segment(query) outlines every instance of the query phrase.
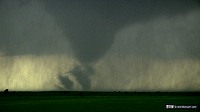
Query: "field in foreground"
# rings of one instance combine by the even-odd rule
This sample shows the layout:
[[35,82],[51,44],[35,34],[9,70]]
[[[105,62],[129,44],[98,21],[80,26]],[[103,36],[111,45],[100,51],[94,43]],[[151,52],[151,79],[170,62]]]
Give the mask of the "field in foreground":
[[170,111],[168,112],[177,111],[183,111],[187,112],[190,111],[194,112],[198,112],[198,109],[166,109],[166,104],[179,105],[195,105],[199,106],[200,100],[200,96],[196,94],[184,94],[150,93],[151,94],[143,93],[118,93],[110,92],[108,93],[98,92],[45,92],[15,92],[11,93],[0,93],[0,112],[113,112],[145,112],[157,112]]

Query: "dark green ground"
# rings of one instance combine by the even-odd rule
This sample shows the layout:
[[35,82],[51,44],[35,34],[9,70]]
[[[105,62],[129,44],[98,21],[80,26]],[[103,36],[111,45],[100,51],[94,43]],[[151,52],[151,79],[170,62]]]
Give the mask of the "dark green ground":
[[[160,93],[158,94],[141,94],[143,95],[135,94],[111,94],[113,93],[107,94],[101,94],[91,93],[90,95],[82,93],[77,93],[76,95],[68,94],[53,94],[39,93],[41,94],[35,93],[23,93],[5,94],[1,93],[0,98],[0,112],[55,112],[113,112],[134,112],[132,111],[139,112],[148,112],[146,111],[155,112],[160,112],[167,111],[171,112],[172,110],[166,110],[165,107],[166,104],[174,104],[189,105],[194,104],[196,105],[200,103],[200,96],[196,95],[168,95],[166,94],[164,95]],[[191,110],[174,110],[174,111],[178,112],[179,111],[184,111],[186,112]],[[199,110],[192,110],[193,112]],[[95,95],[92,94],[97,94]]]

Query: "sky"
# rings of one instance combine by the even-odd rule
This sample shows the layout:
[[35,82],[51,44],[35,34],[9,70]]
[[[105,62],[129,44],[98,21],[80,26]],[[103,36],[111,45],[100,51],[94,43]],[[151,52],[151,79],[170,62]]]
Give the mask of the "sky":
[[0,0],[0,90],[9,89],[15,91],[61,91],[65,90],[74,91],[200,91],[200,0],[103,0],[14,0]]

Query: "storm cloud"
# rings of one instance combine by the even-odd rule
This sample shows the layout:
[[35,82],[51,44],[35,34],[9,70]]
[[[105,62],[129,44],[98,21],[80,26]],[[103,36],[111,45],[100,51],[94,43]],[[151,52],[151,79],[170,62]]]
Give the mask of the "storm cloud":
[[[117,33],[115,38],[115,42],[112,46],[108,52],[95,66],[96,70],[97,77],[94,76],[93,78],[94,87],[104,90],[117,90],[155,91],[159,90],[162,91],[199,91],[200,77],[200,49],[200,25],[200,10],[198,9],[184,14],[172,17],[168,17],[164,16],[158,18],[144,23],[142,22],[133,24],[123,29]],[[101,86],[97,85],[102,82]]]
[[191,1],[185,0],[180,2],[180,0],[168,1],[152,0],[154,1],[144,0],[135,0],[131,1],[127,0],[89,0],[85,1],[73,0],[66,0],[68,1],[61,0],[57,2],[53,0],[49,0],[46,4],[47,9],[51,14],[55,15],[57,22],[69,36],[68,37],[74,51],[78,60],[84,63],[89,63],[97,60],[103,56],[108,50],[113,43],[115,34],[122,28],[138,22],[144,22],[162,16],[174,16],[182,13],[186,13],[190,10],[195,8],[199,6],[198,1]]
[[127,0],[89,0],[85,1],[77,0],[18,0],[14,1],[4,0],[0,0],[0,71],[1,89],[9,88],[19,90],[113,90],[134,90],[143,91],[147,90],[154,91],[160,90],[165,91],[182,91],[199,90],[199,82],[200,37],[200,23],[199,6],[200,4],[198,0],[175,0],[171,1],[151,0],[135,0],[131,1]]

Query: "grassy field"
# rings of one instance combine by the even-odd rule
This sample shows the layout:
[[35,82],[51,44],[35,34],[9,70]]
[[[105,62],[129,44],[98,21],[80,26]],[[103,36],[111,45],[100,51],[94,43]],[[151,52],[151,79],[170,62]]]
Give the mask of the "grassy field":
[[12,94],[8,95],[2,94],[0,96],[0,112],[113,112],[149,112],[159,112],[170,111],[168,112],[177,111],[184,111],[186,112],[191,111],[196,112],[199,110],[195,109],[191,110],[187,109],[171,110],[167,110],[165,105],[167,104],[184,105],[198,105],[200,102],[200,96],[184,95],[147,95],[145,94],[141,95],[135,94],[137,95],[106,95],[106,94],[101,96],[99,95],[90,95],[86,94],[72,95],[60,94],[62,95],[56,94],[57,95],[49,94],[38,94],[30,93],[32,94],[26,93],[27,94],[23,93],[19,94]]

